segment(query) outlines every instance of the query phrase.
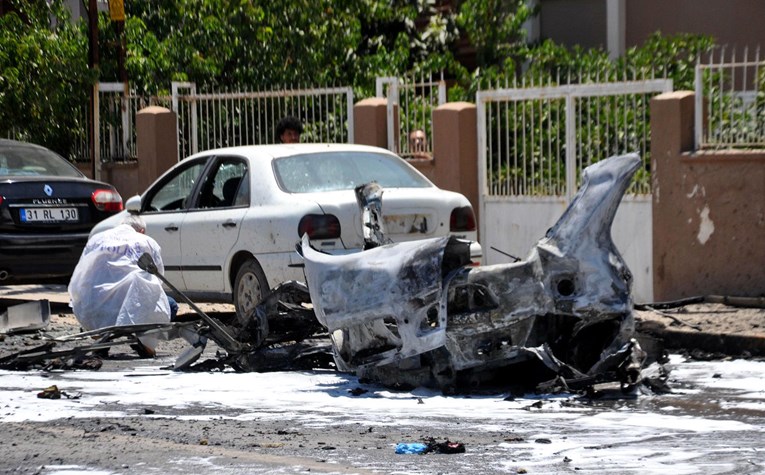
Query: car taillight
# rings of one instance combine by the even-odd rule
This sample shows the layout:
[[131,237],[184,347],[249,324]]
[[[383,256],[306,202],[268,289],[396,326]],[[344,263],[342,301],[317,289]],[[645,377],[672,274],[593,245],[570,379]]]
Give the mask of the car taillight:
[[304,216],[301,220],[298,227],[298,235],[301,237],[307,233],[310,239],[330,239],[339,238],[341,234],[341,228],[339,220],[336,216],[329,214],[320,215],[318,214],[310,214]]
[[113,212],[118,212],[124,209],[122,199],[119,193],[113,190],[105,189],[98,189],[93,192],[91,196],[92,201],[98,210]]
[[3,199],[2,195],[1,197],[0,195],[0,205],[2,205]]
[[468,206],[452,209],[450,220],[450,231],[454,232],[476,231],[476,222],[472,207]]

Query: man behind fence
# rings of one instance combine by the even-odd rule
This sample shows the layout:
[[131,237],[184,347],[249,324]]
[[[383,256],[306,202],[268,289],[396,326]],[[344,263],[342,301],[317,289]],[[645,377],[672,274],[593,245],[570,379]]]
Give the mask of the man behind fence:
[[[106,327],[152,323],[167,323],[174,319],[178,307],[175,301],[167,296],[158,277],[140,269],[137,264],[138,259],[145,251],[152,256],[160,272],[164,271],[159,244],[152,238],[144,234],[145,226],[143,219],[136,215],[127,215],[120,225],[91,237],[85,247],[69,283],[70,305],[81,326],[86,330],[94,330]],[[142,357],[154,357],[158,338],[154,336],[142,336],[132,348]]]
[[409,152],[411,157],[420,159],[429,158],[427,138],[425,131],[421,129],[416,129],[410,133],[409,140]]
[[300,143],[300,136],[303,131],[303,126],[300,120],[293,116],[286,116],[279,121],[276,128],[276,134],[279,141],[286,144],[293,143]]

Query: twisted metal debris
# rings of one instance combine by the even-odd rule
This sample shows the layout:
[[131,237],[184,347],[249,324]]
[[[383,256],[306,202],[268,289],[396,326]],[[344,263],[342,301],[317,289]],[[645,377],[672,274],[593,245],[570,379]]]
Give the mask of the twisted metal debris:
[[337,368],[387,385],[428,386],[449,391],[493,385],[510,385],[559,379],[565,382],[619,381],[625,390],[638,383],[645,355],[634,337],[633,305],[630,292],[633,277],[611,239],[611,225],[621,199],[641,161],[635,153],[603,160],[584,169],[581,188],[560,219],[520,262],[480,267],[469,267],[469,243],[450,237],[382,245],[353,255],[331,256],[314,250],[305,236],[301,245],[307,283],[317,319],[329,331]]

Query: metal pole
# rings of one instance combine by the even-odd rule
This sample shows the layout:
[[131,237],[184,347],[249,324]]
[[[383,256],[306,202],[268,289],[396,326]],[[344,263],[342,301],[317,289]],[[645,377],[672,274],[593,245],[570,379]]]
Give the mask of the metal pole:
[[565,155],[566,161],[566,198],[567,204],[571,202],[576,192],[576,148],[575,107],[575,99],[571,94],[565,96],[565,143],[566,151]]
[[[98,87],[97,84],[91,89],[90,97],[89,124],[89,151],[92,167],[92,175],[94,179],[99,179],[100,173],[100,167],[97,158],[97,152],[98,144],[97,140],[98,100]],[[89,0],[88,5],[88,15],[89,57],[89,69],[96,69],[99,63],[98,35],[98,17],[97,0]]]

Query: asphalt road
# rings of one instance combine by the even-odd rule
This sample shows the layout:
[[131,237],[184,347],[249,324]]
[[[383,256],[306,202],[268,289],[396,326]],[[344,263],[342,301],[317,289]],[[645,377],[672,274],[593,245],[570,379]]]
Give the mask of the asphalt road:
[[[668,394],[656,394],[645,388],[632,398],[607,390],[597,400],[573,394],[510,396],[506,394],[477,394],[470,396],[444,396],[432,390],[395,391],[361,382],[354,376],[328,371],[261,373],[176,373],[166,370],[186,344],[176,340],[160,344],[158,359],[138,359],[128,347],[115,347],[99,371],[0,371],[0,428],[3,432],[0,473],[78,474],[191,473],[249,474],[270,473],[398,473],[402,474],[513,473],[765,473],[765,457],[760,446],[765,426],[765,363],[745,353],[743,358],[697,352],[711,361],[694,360],[673,352]],[[706,307],[702,310],[665,310],[639,319],[665,331],[711,334],[718,330],[710,324],[734,315],[727,309]],[[463,444],[466,452],[454,454],[399,455],[394,452],[398,442],[426,442],[432,438],[436,442],[454,441]],[[56,335],[77,330],[76,320],[66,311],[65,296],[51,291],[54,313],[48,331]],[[6,337],[0,344],[0,353],[42,343],[37,334]],[[37,395],[55,384],[63,396],[59,399],[41,399]],[[750,312],[756,340],[761,308]],[[204,311],[231,311],[228,307],[209,306]],[[707,320],[703,331],[693,322]]]
[[[172,358],[164,353],[159,360],[136,360],[132,355],[116,353],[99,372],[88,371],[49,373],[0,371],[0,422],[4,444],[0,473],[70,474],[75,473],[121,474],[136,473],[192,474],[315,473],[501,474],[510,473],[764,473],[765,459],[761,446],[765,420],[764,363],[746,360],[691,362],[673,356],[671,393],[659,395],[645,392],[633,398],[605,397],[595,400],[572,395],[509,397],[505,394],[462,396],[447,396],[424,390],[398,392],[362,383],[352,376],[324,371],[289,373],[223,373],[177,374],[160,368]],[[464,454],[396,455],[397,443],[425,442],[431,439],[464,443]],[[37,394],[55,384],[64,394],[61,399],[39,399]]]

